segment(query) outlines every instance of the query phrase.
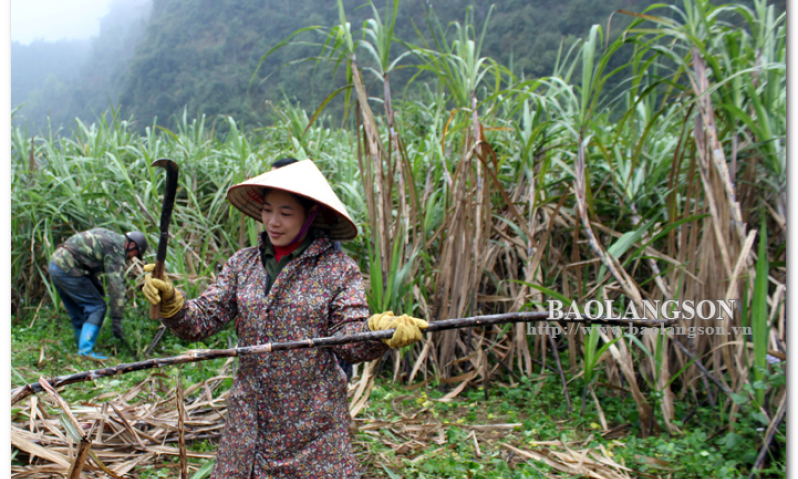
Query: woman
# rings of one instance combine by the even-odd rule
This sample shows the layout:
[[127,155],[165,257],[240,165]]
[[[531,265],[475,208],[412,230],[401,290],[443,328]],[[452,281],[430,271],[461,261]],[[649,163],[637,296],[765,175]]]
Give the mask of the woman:
[[[358,229],[320,171],[309,159],[279,168],[229,188],[228,201],[244,213],[263,222],[265,230],[257,247],[243,248],[230,258],[215,282],[198,298],[189,301],[167,281],[145,276],[144,294],[152,304],[160,303],[164,324],[185,340],[197,341],[216,333],[229,321],[235,320],[239,346],[296,340],[313,337],[349,335],[366,331],[397,328],[391,340],[353,343],[329,349],[305,349],[239,357],[240,364],[228,400],[228,420],[219,448],[212,478],[306,477],[357,477],[359,471],[351,451],[346,377],[335,356],[351,363],[377,359],[390,347],[401,347],[420,339],[426,321],[405,316],[396,317],[390,312],[369,316],[361,274],[355,262],[344,253],[333,248],[331,241],[354,239]],[[145,270],[151,272],[155,265],[148,265]]]

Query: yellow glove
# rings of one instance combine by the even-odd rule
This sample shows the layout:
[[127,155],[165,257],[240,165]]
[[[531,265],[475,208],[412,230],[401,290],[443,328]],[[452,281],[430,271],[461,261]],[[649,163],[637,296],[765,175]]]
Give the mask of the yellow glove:
[[155,278],[151,275],[156,265],[152,264],[146,264],[143,269],[147,273],[144,278],[145,283],[142,289],[143,294],[151,304],[155,305],[160,304],[161,317],[166,318],[170,318],[179,312],[182,308],[184,303],[184,299],[182,294],[178,294],[168,279],[165,275],[163,280]]
[[368,322],[368,326],[371,331],[377,331],[387,329],[391,329],[390,327],[386,327],[386,325],[392,322],[394,318],[393,311],[386,311],[388,312],[379,313],[374,315],[369,318]]
[[375,331],[391,329],[395,329],[394,335],[389,339],[382,339],[384,343],[393,349],[404,347],[421,339],[422,335],[420,329],[429,327],[427,321],[406,315],[398,316],[394,316],[392,311],[386,312],[373,315],[368,321],[368,326],[371,331]]

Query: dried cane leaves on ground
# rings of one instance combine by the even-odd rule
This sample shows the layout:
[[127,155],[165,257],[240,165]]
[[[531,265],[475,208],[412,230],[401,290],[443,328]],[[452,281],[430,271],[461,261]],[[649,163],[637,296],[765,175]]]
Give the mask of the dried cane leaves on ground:
[[[585,477],[608,478],[647,477],[733,477],[741,471],[725,430],[697,429],[683,437],[650,437],[644,440],[637,438],[633,401],[610,392],[602,400],[601,414],[590,404],[584,417],[566,411],[555,375],[544,374],[532,379],[522,378],[522,382],[493,382],[486,401],[484,388],[469,388],[447,402],[446,392],[424,383],[405,387],[380,378],[376,382],[351,427],[354,451],[363,468],[364,477]],[[176,373],[156,372],[122,392],[112,391],[68,405],[43,392],[12,408],[11,440],[13,448],[12,477],[50,477],[68,474],[79,451],[79,434],[70,425],[70,414],[91,442],[91,455],[84,463],[82,477],[109,477],[109,472],[123,478],[180,477],[179,437],[181,430],[176,404],[178,391],[174,386]],[[233,361],[226,361],[213,377],[186,386],[183,392],[185,411],[182,423],[188,478],[212,461],[226,415],[225,401],[232,374]],[[355,402],[360,383],[357,377],[349,388]],[[704,424],[699,413],[685,429]]]

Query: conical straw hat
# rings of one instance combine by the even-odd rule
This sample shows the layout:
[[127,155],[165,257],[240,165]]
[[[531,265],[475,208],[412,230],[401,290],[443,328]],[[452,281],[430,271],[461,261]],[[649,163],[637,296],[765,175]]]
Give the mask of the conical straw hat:
[[263,202],[263,188],[277,189],[308,198],[323,206],[311,226],[329,231],[331,240],[351,240],[357,236],[357,228],[346,209],[321,172],[312,161],[308,159],[284,166],[270,171],[228,188],[227,197],[231,204],[247,215],[260,222]]

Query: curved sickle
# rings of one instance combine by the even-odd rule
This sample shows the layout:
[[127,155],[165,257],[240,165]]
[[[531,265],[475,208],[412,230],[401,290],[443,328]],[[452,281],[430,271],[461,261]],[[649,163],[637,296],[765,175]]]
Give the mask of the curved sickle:
[[[170,223],[175,200],[178,181],[178,174],[179,168],[176,162],[167,158],[162,158],[153,162],[151,166],[160,167],[166,169],[167,175],[165,186],[164,199],[160,223],[160,234],[153,277],[163,279],[164,275],[164,264],[166,256],[168,237],[168,228]],[[160,305],[151,305],[150,314],[150,319],[158,319],[160,316]]]

